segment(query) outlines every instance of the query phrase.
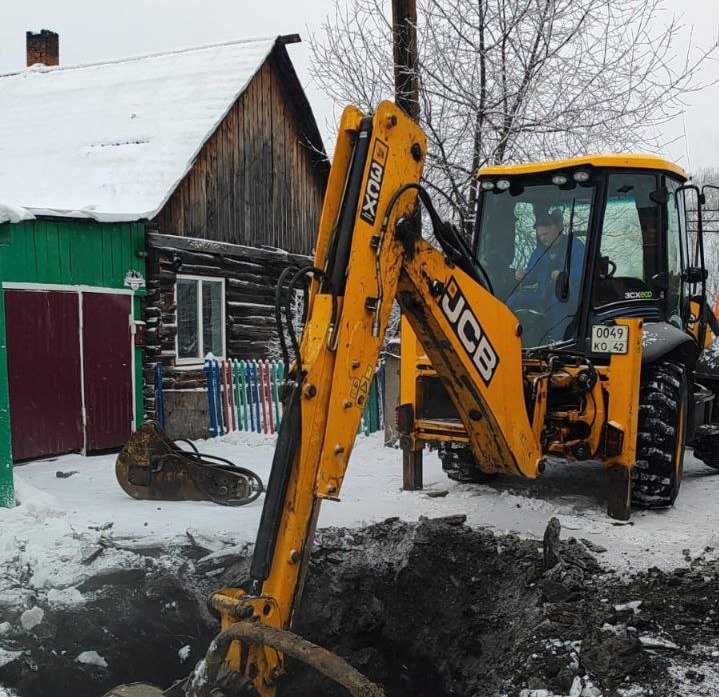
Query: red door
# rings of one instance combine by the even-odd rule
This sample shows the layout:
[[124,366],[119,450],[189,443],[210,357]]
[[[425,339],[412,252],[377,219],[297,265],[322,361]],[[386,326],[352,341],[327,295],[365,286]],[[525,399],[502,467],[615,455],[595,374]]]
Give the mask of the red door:
[[133,416],[132,353],[130,329],[131,299],[130,295],[92,293],[83,293],[83,353],[86,417],[86,447],[88,451],[119,447],[125,443],[131,434]]
[[7,351],[9,379],[11,433],[14,459],[19,460],[82,449],[83,436],[79,326],[79,300],[76,292],[58,292],[5,290]]

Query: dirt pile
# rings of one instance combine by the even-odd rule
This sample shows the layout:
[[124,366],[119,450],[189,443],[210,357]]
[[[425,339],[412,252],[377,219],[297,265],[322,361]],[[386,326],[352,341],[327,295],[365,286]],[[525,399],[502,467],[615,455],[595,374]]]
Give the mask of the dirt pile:
[[[603,571],[598,562],[602,550],[572,539],[561,539],[557,525],[550,526],[543,542],[467,528],[460,517],[407,523],[392,519],[360,530],[330,529],[319,531],[296,630],[311,640],[333,650],[387,690],[388,697],[517,695],[543,697],[553,694],[589,697],[719,694],[719,574],[715,565],[702,559],[688,560],[687,567],[668,573],[655,569],[625,581]],[[166,685],[189,671],[217,629],[205,610],[203,596],[210,589],[242,582],[249,565],[249,550],[233,550],[197,559],[201,551],[186,547],[182,564],[174,574],[154,570],[150,556],[146,573],[127,579],[106,577],[98,587],[84,589],[93,598],[83,606],[58,610],[39,597],[34,604],[44,612],[43,621],[23,630],[19,614],[11,618],[11,627],[0,639],[2,650],[19,652],[9,659],[0,650],[0,684],[15,688],[22,697],[100,695],[114,683],[147,680]],[[284,683],[295,697],[333,697],[341,692],[302,666],[290,663]],[[92,650],[104,660],[82,663],[76,657]]]

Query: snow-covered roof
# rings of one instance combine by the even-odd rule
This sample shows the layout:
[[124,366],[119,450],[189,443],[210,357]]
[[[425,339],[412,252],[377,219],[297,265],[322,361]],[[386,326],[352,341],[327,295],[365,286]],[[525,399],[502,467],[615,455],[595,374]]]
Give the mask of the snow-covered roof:
[[278,37],[268,37],[71,67],[34,66],[18,73],[0,76],[0,205],[26,209],[34,215],[93,218],[102,221],[123,221],[153,218],[188,171],[196,155],[271,52]]

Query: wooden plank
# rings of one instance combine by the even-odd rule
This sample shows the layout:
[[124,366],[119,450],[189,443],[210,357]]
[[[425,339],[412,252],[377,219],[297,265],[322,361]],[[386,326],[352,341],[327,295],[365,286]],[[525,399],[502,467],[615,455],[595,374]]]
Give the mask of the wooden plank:
[[58,264],[60,271],[60,283],[70,283],[72,275],[71,272],[71,247],[72,231],[68,227],[66,223],[57,223],[58,231],[58,246],[59,250],[58,259]]
[[273,246],[279,246],[281,238],[281,222],[282,170],[282,143],[284,139],[284,112],[276,74],[274,66],[270,63],[272,130],[272,138],[271,142],[272,154],[272,219],[271,223]]
[[204,223],[206,232],[205,236],[211,239],[223,239],[222,232],[217,222],[219,203],[217,196],[217,177],[218,159],[217,155],[218,139],[218,132],[208,142],[205,147],[205,155],[202,160],[206,163],[204,174],[205,208],[205,219]]
[[285,193],[284,232],[281,247],[288,249],[292,248],[291,240],[294,227],[294,218],[293,220],[295,206],[294,185],[294,165],[293,148],[295,124],[293,111],[287,104],[285,98],[285,170],[284,174],[285,178]]
[[180,213],[178,217],[179,228],[176,234],[184,236],[192,236],[190,216],[191,216],[191,204],[190,187],[191,173],[189,173],[182,182],[181,195],[181,204]]
[[130,227],[126,225],[115,225],[114,230],[122,240],[123,258],[123,265],[119,268],[119,273],[116,277],[119,284],[123,284],[125,274],[131,269],[137,270],[137,258],[134,252],[134,246]]
[[293,199],[292,210],[292,225],[287,243],[287,247],[293,251],[297,249],[297,240],[301,223],[301,209],[302,203],[300,187],[300,180],[301,172],[299,164],[299,156],[298,133],[296,121],[293,119],[292,128],[292,142],[291,146],[292,158],[292,166],[291,170]]
[[146,240],[149,247],[154,249],[171,251],[177,249],[232,256],[240,258],[265,260],[274,262],[278,264],[293,263],[306,263],[308,256],[291,254],[281,249],[264,249],[212,240],[205,240],[197,238],[186,238],[156,233],[147,233]]
[[250,205],[247,217],[249,225],[247,240],[248,244],[255,246],[259,244],[259,237],[257,233],[257,224],[259,179],[258,165],[259,157],[258,138],[259,96],[258,79],[256,75],[251,82],[248,94],[249,118],[246,122],[247,126],[246,142],[250,149],[249,167],[250,181]]
[[18,245],[18,249],[20,253],[20,272],[24,277],[17,278],[13,276],[15,269],[8,263],[3,260],[3,265],[7,280],[28,280],[32,282],[38,282],[37,256],[35,249],[35,226],[37,221],[34,221],[27,226],[21,229],[17,235],[13,234],[12,240]]
[[231,176],[232,196],[231,219],[231,234],[226,238],[228,242],[237,243],[242,242],[242,229],[244,185],[244,180],[243,167],[244,169],[242,134],[243,124],[243,114],[244,94],[237,101],[233,109],[233,118],[231,124],[231,135],[232,163]]
[[193,216],[195,221],[195,231],[194,236],[199,237],[206,237],[212,239],[212,230],[208,228],[207,213],[207,187],[208,165],[208,152],[206,148],[195,164],[195,187],[197,199],[195,203],[195,208],[196,216]]
[[243,158],[243,228],[242,243],[252,245],[252,225],[251,218],[253,201],[252,200],[252,180],[253,176],[252,167],[252,159],[253,147],[250,124],[253,116],[252,89],[251,83],[245,93],[243,101],[244,107],[243,111],[242,132],[241,137],[244,151]]
[[63,282],[64,272],[61,263],[61,251],[59,226],[56,221],[46,221],[45,224],[48,253],[52,260],[52,264],[48,274],[47,282],[59,284]]
[[243,243],[244,230],[243,226],[244,214],[244,156],[243,133],[244,95],[238,101],[236,105],[236,111],[233,122],[233,177],[232,184],[233,188],[232,229],[232,237],[228,240],[234,243]]
[[107,286],[110,284],[119,270],[113,262],[112,245],[113,238],[122,227],[118,225],[102,224],[98,230],[99,242],[101,250],[101,254],[98,262],[101,267],[101,276],[103,280],[103,285]]
[[233,235],[232,228],[234,217],[235,194],[234,189],[234,170],[235,150],[233,137],[236,129],[235,125],[237,109],[236,102],[228,113],[221,127],[221,148],[220,152],[221,158],[218,174],[218,197],[222,203],[219,225],[221,233],[217,239],[231,240]]
[[53,275],[51,267],[55,265],[56,261],[54,258],[50,258],[48,247],[48,242],[46,230],[46,223],[42,220],[37,220],[34,225],[32,239],[33,239],[37,278],[40,279],[47,279]]
[[262,176],[261,184],[262,200],[262,222],[260,226],[263,239],[271,245],[276,245],[276,239],[273,234],[272,195],[274,185],[272,155],[273,124],[272,119],[272,95],[271,70],[269,62],[265,62],[261,70],[262,82]]

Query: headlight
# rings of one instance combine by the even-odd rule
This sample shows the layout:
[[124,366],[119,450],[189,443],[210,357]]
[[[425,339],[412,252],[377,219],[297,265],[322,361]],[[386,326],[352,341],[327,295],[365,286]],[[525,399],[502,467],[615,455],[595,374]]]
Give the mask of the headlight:
[[486,191],[490,191],[494,189],[495,186],[494,181],[487,179],[482,179],[480,182],[480,186],[482,190]]
[[497,189],[501,191],[505,191],[509,189],[511,185],[511,182],[507,179],[501,179],[497,181],[496,185]]
[[552,177],[552,183],[558,186],[562,186],[566,184],[568,180],[567,174],[557,174]]
[[587,182],[590,178],[590,173],[586,170],[578,170],[573,173],[573,178],[575,182],[582,183]]

